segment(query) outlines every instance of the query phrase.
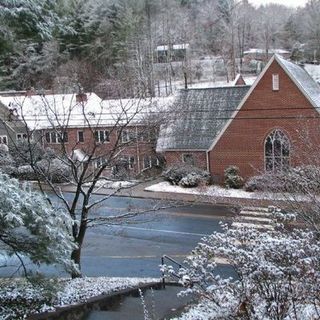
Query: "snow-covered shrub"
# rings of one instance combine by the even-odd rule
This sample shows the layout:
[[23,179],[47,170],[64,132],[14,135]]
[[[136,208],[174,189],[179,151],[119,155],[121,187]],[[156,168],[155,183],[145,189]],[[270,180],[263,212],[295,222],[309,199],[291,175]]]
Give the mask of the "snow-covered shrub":
[[12,177],[17,177],[18,168],[17,168],[14,166],[7,165],[5,166],[0,167],[0,172],[4,174],[6,174]]
[[0,150],[0,168],[4,166],[14,166],[14,161],[12,157],[9,152],[4,151]]
[[37,180],[44,181],[48,180],[53,183],[60,183],[69,181],[71,175],[71,171],[69,167],[61,160],[57,158],[52,159],[44,159],[35,163],[33,166],[29,165],[25,165],[17,167],[5,166],[0,169],[2,172],[20,180]]
[[[201,299],[210,300],[210,319],[246,319],[267,320],[286,319],[305,320],[318,319],[320,308],[320,243],[316,232],[305,230],[298,230],[288,233],[283,230],[262,232],[252,228],[230,229],[225,224],[223,233],[215,233],[202,239],[191,255],[185,261],[186,267],[180,270],[181,278],[188,276],[194,285],[187,284],[187,289],[180,294],[192,294]],[[227,279],[217,275],[215,258],[225,258],[233,268],[237,277]]]
[[190,165],[184,165],[178,164],[172,166],[164,171],[162,175],[164,179],[174,185],[179,185],[187,187],[194,187],[200,184],[206,185],[210,183],[211,177],[209,172],[198,168],[194,166]]
[[281,190],[283,189],[282,184],[282,180],[279,175],[274,174],[270,173],[266,173],[264,174],[252,177],[247,180],[245,184],[245,190],[250,192],[259,191],[272,191]]
[[30,165],[22,165],[24,166],[19,166],[13,176],[21,180],[37,180],[39,176]]
[[[186,188],[191,187],[197,187],[203,181],[203,177],[197,173],[191,172],[193,173],[190,173],[185,176],[180,180],[179,185]],[[206,181],[205,182],[207,185]]]
[[320,167],[312,165],[305,165],[307,166],[302,166],[290,168],[288,171],[283,173],[282,178],[284,182],[284,191],[291,192],[300,192],[304,193],[304,191],[308,190],[308,192],[315,193],[320,193]]
[[284,172],[267,173],[257,176],[252,177],[246,182],[245,187],[246,191],[261,191],[280,192],[303,193],[301,194],[312,193],[320,194],[320,167],[315,166],[311,165],[303,166],[295,167],[291,168]]
[[16,142],[16,144],[10,147],[10,153],[14,160],[15,160],[16,166],[26,165],[31,164],[31,158],[33,163],[39,161],[43,158],[45,154],[45,150],[43,148],[39,143],[30,141],[30,142],[24,140],[20,140]]
[[7,175],[0,174],[0,243],[2,248],[10,255],[19,255],[20,259],[26,256],[34,263],[58,263],[62,264],[69,270],[73,269],[74,265],[70,259],[72,251],[75,247],[71,236],[73,221],[67,213],[60,209],[53,208],[45,198],[39,193],[32,191],[30,185],[25,183],[22,186],[18,180],[9,178]]
[[244,180],[240,175],[240,169],[236,166],[230,166],[224,170],[225,186],[228,188],[238,189],[242,188],[244,184]]
[[56,158],[53,159],[44,159],[38,162],[37,165],[37,171],[38,169],[40,173],[41,171],[40,177],[44,178],[44,176],[52,182],[55,183],[61,183],[69,181],[69,180],[71,176],[71,172],[70,168],[65,162],[60,159]]

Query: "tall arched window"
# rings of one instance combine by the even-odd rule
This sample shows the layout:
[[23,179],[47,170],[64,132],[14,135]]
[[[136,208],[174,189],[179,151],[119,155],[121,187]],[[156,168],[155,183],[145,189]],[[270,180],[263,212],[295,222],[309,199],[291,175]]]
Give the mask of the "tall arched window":
[[269,134],[265,141],[265,167],[266,171],[270,172],[281,171],[285,170],[289,167],[290,157],[290,142],[286,134],[280,130],[276,129]]

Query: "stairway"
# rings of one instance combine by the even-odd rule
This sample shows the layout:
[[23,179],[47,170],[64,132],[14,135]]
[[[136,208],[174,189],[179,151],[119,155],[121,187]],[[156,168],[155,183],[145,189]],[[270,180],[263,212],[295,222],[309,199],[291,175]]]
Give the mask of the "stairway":
[[274,230],[274,228],[272,224],[273,220],[272,219],[272,215],[273,215],[269,208],[261,207],[245,207],[243,208],[242,208],[236,221],[234,221],[231,225],[232,228],[240,228],[245,227],[254,228],[260,230]]
[[[161,288],[155,289],[146,289],[143,294],[147,311],[151,319],[169,319],[182,311],[183,307],[193,300],[189,297],[177,297],[177,295],[183,288],[179,286],[167,283],[165,289]],[[136,292],[129,296],[124,296],[106,310],[99,310],[91,311],[84,320],[122,320],[126,319],[135,320],[144,320],[144,309],[142,304],[140,295]]]

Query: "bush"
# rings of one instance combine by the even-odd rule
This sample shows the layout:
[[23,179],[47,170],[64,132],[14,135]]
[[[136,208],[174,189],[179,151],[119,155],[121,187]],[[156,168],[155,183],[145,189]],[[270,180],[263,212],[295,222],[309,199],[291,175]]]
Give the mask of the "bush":
[[66,164],[61,160],[57,158],[53,159],[47,160],[42,160],[37,163],[37,166],[41,172],[42,175],[46,175],[49,180],[54,183],[61,183],[69,181],[71,176],[71,171],[67,164]]
[[183,187],[195,187],[201,184],[206,185],[210,183],[211,178],[210,173],[204,170],[198,168],[191,165],[184,165],[178,164],[180,165],[175,165],[171,167],[164,171],[162,175],[164,179],[174,185],[179,185]]
[[281,185],[280,175],[278,175],[270,173],[266,173],[258,176],[256,176],[249,178],[245,184],[245,190],[250,192],[259,191],[275,191],[283,188]]
[[12,177],[17,177],[17,175],[18,169],[16,167],[9,165],[5,165],[7,166],[1,166],[0,169],[1,172],[8,175]]
[[225,182],[225,186],[228,188],[238,189],[242,188],[244,184],[244,180],[240,175],[240,171],[238,167],[236,166],[229,166],[224,172]]
[[179,185],[186,188],[191,187],[195,187],[202,183],[202,176],[196,173],[191,173],[189,174],[188,174],[180,180]]
[[[42,160],[37,162],[34,169],[29,165],[24,165],[17,167],[7,165],[0,168],[0,171],[12,177],[16,178],[20,180],[35,180],[40,179],[38,180],[44,181],[46,176],[52,183],[61,183],[69,181],[71,174],[70,168],[62,161],[56,158],[49,161],[47,160]],[[36,171],[34,170],[38,170],[38,174]]]
[[38,179],[38,175],[37,174],[30,165],[26,165],[18,167],[16,173],[15,173],[12,175],[20,180],[36,180]]
[[44,157],[45,153],[45,151],[40,144],[36,142],[32,142],[32,140],[29,144],[28,141],[22,140],[16,142],[16,145],[10,147],[10,153],[14,160],[15,160],[16,166],[22,166],[30,164],[31,160],[31,153],[32,155],[32,160],[35,162],[39,161]]
[[5,166],[14,166],[14,161],[12,157],[9,153],[9,152],[4,151],[0,150],[0,167]]
[[257,176],[251,178],[246,182],[245,187],[246,191],[259,191],[282,192],[291,192],[306,193],[310,192],[315,193],[320,193],[320,167],[309,165],[305,166],[290,168],[287,172],[268,173]]

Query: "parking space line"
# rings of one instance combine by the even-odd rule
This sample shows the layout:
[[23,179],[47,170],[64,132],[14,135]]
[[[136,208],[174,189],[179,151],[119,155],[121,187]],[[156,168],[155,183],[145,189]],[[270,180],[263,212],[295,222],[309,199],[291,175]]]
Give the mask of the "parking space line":
[[192,233],[188,232],[176,231],[169,230],[155,229],[145,228],[129,226],[125,226],[121,225],[123,226],[111,226],[114,227],[123,228],[135,230],[153,232],[151,231],[162,233],[178,234],[187,235],[205,237],[203,236],[208,236],[209,234]]

